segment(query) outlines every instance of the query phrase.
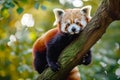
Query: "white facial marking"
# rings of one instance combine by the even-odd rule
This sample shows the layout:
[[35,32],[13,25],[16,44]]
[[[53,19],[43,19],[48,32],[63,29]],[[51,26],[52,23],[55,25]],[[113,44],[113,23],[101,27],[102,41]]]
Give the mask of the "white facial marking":
[[55,20],[53,25],[55,25],[53,26],[57,25],[60,20],[60,19],[64,14],[64,10],[62,9],[57,8],[53,9],[53,11],[55,15]]
[[65,23],[61,23],[61,31],[67,33],[66,29],[65,31],[66,25]]
[[[68,28],[68,32],[71,34],[78,34],[80,31],[80,26],[79,26],[75,24],[71,24]],[[76,30],[71,30],[74,29]]]
[[61,24],[61,31],[67,33],[66,29],[65,29],[67,24],[69,23],[70,25],[70,20],[68,20],[64,23],[63,21]]

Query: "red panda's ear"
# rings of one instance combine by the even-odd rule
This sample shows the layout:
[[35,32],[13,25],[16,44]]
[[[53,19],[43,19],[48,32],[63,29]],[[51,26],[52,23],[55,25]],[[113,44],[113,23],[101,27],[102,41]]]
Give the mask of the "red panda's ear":
[[86,6],[80,9],[81,13],[85,14],[86,16],[91,17],[90,15],[91,11],[91,7],[92,8],[89,4],[88,6]]
[[53,9],[53,11],[55,16],[55,20],[56,19],[53,25],[57,25],[60,20],[60,19],[63,15],[64,14],[64,10],[62,9],[57,8]]

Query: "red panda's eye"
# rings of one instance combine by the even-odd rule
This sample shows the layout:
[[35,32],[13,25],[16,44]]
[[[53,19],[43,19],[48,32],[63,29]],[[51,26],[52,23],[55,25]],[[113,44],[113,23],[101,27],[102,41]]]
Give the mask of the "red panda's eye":
[[70,23],[67,23],[67,26],[70,26]]
[[79,22],[76,22],[77,25],[79,25]]

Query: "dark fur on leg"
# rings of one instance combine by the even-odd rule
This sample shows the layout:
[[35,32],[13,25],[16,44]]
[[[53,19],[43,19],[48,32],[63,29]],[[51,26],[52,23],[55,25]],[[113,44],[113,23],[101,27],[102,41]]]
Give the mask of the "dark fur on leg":
[[46,54],[44,52],[42,53],[37,52],[35,56],[34,62],[34,66],[37,71],[37,72],[41,74],[44,70],[44,69],[48,68],[45,66],[47,66],[47,62],[45,58],[46,58]]
[[47,45],[47,50],[46,57],[49,67],[53,70],[51,71],[57,72],[55,71],[59,71],[60,67],[60,66],[57,61],[59,56],[62,51],[67,45],[71,43],[71,41],[72,41],[79,35],[75,34],[77,35],[63,34],[57,34],[54,38],[49,41]]
[[92,53],[91,55],[91,50],[90,50],[84,55],[86,56],[83,56],[82,62],[79,64],[88,65],[91,63]]

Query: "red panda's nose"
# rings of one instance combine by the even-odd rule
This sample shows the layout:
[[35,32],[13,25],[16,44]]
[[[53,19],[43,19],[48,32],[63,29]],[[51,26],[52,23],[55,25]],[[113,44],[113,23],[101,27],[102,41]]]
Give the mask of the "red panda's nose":
[[76,30],[76,28],[73,27],[72,30],[74,33]]

